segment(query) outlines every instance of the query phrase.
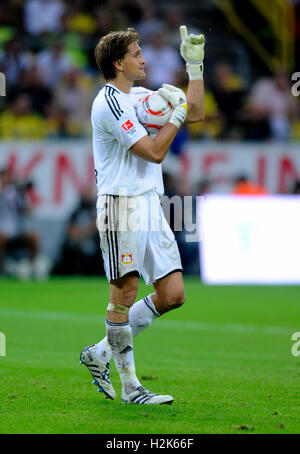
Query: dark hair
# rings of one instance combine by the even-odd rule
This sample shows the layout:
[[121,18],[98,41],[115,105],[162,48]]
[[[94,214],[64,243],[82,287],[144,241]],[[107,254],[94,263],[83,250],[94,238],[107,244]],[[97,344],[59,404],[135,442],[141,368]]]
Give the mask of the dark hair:
[[114,62],[122,59],[128,51],[128,47],[131,43],[139,41],[139,36],[134,28],[127,28],[127,31],[119,31],[111,32],[100,39],[95,49],[95,56],[96,62],[106,80],[115,78],[117,74],[115,69]]

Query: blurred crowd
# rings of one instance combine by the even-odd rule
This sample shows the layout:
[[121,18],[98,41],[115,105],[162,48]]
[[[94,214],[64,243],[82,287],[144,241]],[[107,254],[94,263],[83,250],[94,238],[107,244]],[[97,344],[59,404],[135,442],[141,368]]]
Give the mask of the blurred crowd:
[[0,275],[13,276],[23,280],[35,279],[40,280],[46,279],[50,273],[59,274],[79,274],[83,275],[98,274],[104,272],[99,245],[99,236],[96,226],[96,199],[94,186],[83,189],[77,205],[66,221],[65,235],[62,239],[57,257],[51,260],[48,255],[43,254],[40,233],[37,227],[34,216],[34,184],[30,181],[19,179],[7,168],[2,168],[0,172]]
[[41,254],[40,247],[39,235],[34,226],[31,219],[31,211],[33,199],[33,183],[30,181],[20,181],[13,176],[9,169],[1,169],[0,174],[0,274],[12,275],[24,280],[32,278],[39,280],[45,279],[48,275],[51,269],[52,265],[48,257]]
[[[0,96],[0,139],[44,139],[91,138],[90,113],[92,101],[105,82],[95,63],[94,50],[99,38],[111,31],[135,27],[139,33],[147,70],[147,78],[142,84],[155,91],[165,82],[186,89],[188,82],[184,63],[179,54],[180,39],[179,26],[187,23],[189,33],[206,33],[207,45],[211,42],[208,31],[192,25],[184,6],[178,2],[170,9],[157,9],[147,0],[14,0],[1,0],[0,5],[0,71],[6,76],[6,96]],[[292,95],[291,75],[282,67],[273,73],[253,71],[246,80],[235,61],[226,54],[214,53],[213,46],[206,46],[205,79],[205,121],[181,128],[172,144],[171,153],[184,159],[184,145],[188,139],[209,140],[286,142],[300,139],[300,118],[299,97]],[[33,220],[34,190],[32,181],[20,181],[5,168],[0,170],[0,274],[16,276],[22,279],[44,279],[50,274],[98,274],[104,270],[99,247],[99,238],[95,223],[95,194],[91,188],[85,188],[77,205],[66,222],[65,234],[57,257],[53,261],[43,254],[40,235]],[[191,195],[191,225],[195,224],[197,196],[212,192],[213,182],[203,181],[194,187],[167,174],[164,179],[167,197]],[[177,229],[173,210],[166,216],[177,238],[185,273],[199,274],[198,243],[186,241],[186,229]],[[232,178],[232,194],[264,194],[268,191],[244,175],[237,175]],[[288,193],[300,195],[300,181],[296,180]],[[197,16],[191,22],[197,25]]]
[[[147,63],[147,79],[144,84],[155,91],[163,83],[169,83],[186,88],[187,81],[184,63],[179,54],[180,36],[177,28],[183,23],[189,23],[183,6],[170,9],[166,12],[158,11],[146,0],[109,0],[96,2],[91,0],[3,0],[0,4],[0,71],[6,75],[6,96],[0,98],[0,137],[4,139],[41,139],[90,137],[90,110],[92,101],[104,82],[94,62],[94,49],[99,38],[112,30],[123,29],[132,25],[139,31],[144,56]],[[184,138],[235,140],[268,140],[285,141],[300,139],[300,122],[299,99],[291,94],[291,75],[279,68],[275,74],[263,74],[254,80],[246,81],[236,71],[234,63],[226,60],[225,56],[223,60],[214,62],[205,81],[206,89],[206,121],[186,127]],[[206,32],[189,25],[189,34]]]

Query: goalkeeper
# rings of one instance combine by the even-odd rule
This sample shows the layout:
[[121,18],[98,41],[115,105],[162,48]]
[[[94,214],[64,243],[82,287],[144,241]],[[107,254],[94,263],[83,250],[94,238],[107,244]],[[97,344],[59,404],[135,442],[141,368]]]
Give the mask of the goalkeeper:
[[[94,101],[91,116],[93,131],[93,150],[98,197],[97,204],[97,223],[105,269],[110,288],[106,322],[106,337],[99,342],[82,349],[79,362],[86,365],[94,378],[94,382],[107,398],[114,399],[116,394],[109,377],[109,361],[113,356],[122,384],[122,402],[148,405],[172,403],[173,397],[166,394],[156,394],[144,388],[136,376],[133,352],[133,336],[137,335],[163,314],[182,305],[185,300],[181,261],[176,241],[161,210],[159,197],[163,192],[163,188],[160,164],[166,155],[173,140],[184,121],[196,122],[204,119],[204,92],[203,77],[204,35],[188,35],[186,26],[180,26],[181,40],[180,53],[185,62],[189,78],[187,97],[182,90],[165,83],[157,92],[174,106],[170,120],[152,140],[136,117],[134,105],[145,91],[142,87],[133,87],[133,81],[145,79],[145,60],[138,42],[138,36],[134,28],[121,32],[113,32],[101,38],[95,49],[96,61],[107,83],[100,91]],[[151,219],[161,230],[118,228],[128,219]],[[140,274],[148,285],[154,285],[154,291],[135,303]]]

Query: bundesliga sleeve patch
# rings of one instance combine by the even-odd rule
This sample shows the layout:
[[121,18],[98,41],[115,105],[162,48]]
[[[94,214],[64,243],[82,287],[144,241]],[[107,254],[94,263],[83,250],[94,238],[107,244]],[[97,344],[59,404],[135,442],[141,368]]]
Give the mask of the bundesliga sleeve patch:
[[126,121],[126,122],[122,124],[122,128],[126,131],[130,130],[133,126],[134,127],[133,123],[129,120]]
[[132,120],[128,120],[122,124],[122,128],[129,134],[133,134],[137,131],[136,130],[132,122],[130,121]]

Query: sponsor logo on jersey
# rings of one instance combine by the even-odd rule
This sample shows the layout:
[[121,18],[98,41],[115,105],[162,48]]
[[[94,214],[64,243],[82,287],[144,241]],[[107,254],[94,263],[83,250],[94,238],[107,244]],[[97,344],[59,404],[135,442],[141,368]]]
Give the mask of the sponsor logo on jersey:
[[132,128],[134,127],[133,122],[132,124],[131,120],[127,120],[126,122],[122,124],[122,128],[127,132]]
[[131,264],[132,262],[132,254],[125,254],[121,256],[121,260],[123,264]]

